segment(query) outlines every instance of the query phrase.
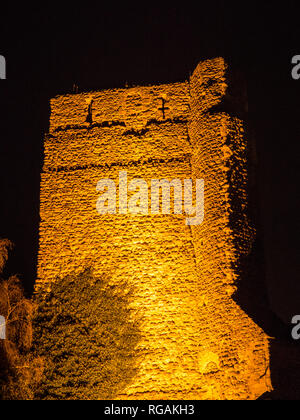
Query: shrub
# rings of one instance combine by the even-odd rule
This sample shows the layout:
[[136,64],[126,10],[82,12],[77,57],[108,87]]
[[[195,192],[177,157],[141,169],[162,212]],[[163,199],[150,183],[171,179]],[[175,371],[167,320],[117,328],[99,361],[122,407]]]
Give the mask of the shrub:
[[[0,398],[8,400],[24,400],[33,399],[38,385],[41,379],[43,371],[43,359],[38,357],[33,357],[31,353],[32,339],[32,323],[34,306],[30,300],[26,298],[20,281],[15,275],[7,279],[0,278],[0,314],[6,318],[6,340],[0,340]],[[11,242],[4,240],[0,240],[0,275],[2,274],[8,256],[8,252],[12,247]]]
[[78,275],[70,275],[63,279],[57,279],[52,285],[52,290],[47,294],[38,296],[38,309],[34,324],[36,354],[47,359],[44,378],[37,397],[41,399],[111,399],[118,395],[131,381],[135,375],[138,367],[138,359],[136,349],[140,336],[139,327],[139,322],[130,307],[130,302],[133,290],[123,283],[118,286],[109,285],[109,279],[104,276],[98,278],[94,277],[90,268]]

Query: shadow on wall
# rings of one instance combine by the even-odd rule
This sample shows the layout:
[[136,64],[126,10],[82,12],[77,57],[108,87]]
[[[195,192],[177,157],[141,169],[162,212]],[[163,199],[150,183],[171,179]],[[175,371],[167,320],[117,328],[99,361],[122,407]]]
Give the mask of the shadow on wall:
[[260,399],[281,400],[300,400],[300,343],[293,340],[291,335],[292,325],[286,325],[271,311],[267,296],[264,265],[261,237],[259,233],[247,261],[242,262],[241,267],[241,280],[234,298],[236,302],[264,331],[270,338],[270,369],[273,391],[263,395]]
[[140,339],[139,321],[129,306],[134,289],[123,282],[117,285],[109,285],[109,276],[94,277],[91,269],[86,269],[83,273],[59,279],[51,285],[51,292],[45,295],[41,293],[38,296],[39,309],[35,320],[35,352],[47,360],[44,378],[37,399],[56,399],[61,400],[76,399],[87,400],[94,399],[99,400],[114,399],[131,383],[136,374],[138,368],[139,356],[136,347]]
[[[244,81],[238,76],[234,75],[235,84],[236,93],[229,91],[229,95],[218,110],[225,111],[246,121],[246,133],[248,144],[248,158],[247,156],[249,180],[247,185],[249,201],[248,214],[257,231],[255,240],[250,253],[239,260],[239,268],[240,272],[238,288],[233,297],[235,301],[242,309],[270,338],[270,363],[271,379],[274,390],[263,395],[260,399],[300,399],[300,342],[294,341],[291,335],[293,325],[287,325],[271,311],[267,291],[263,243],[263,230],[260,224],[259,197],[259,186],[256,179],[257,169],[257,160],[254,136],[247,124],[247,105],[236,98],[240,97],[244,102],[248,96],[239,93],[245,92]],[[244,211],[239,202],[239,198],[235,190],[230,190],[231,198],[234,208],[230,222],[233,230],[239,229],[240,219],[234,217]],[[238,239],[235,244],[236,248],[240,247]],[[241,115],[241,109],[246,111]]]

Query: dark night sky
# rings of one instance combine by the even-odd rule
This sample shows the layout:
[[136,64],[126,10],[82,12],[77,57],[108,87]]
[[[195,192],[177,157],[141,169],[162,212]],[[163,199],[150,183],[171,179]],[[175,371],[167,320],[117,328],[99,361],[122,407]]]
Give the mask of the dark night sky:
[[297,20],[300,8],[296,1],[285,1],[281,6],[271,2],[240,2],[238,8],[228,1],[199,2],[197,8],[190,2],[183,2],[181,6],[167,6],[165,1],[158,6],[133,7],[128,3],[106,5],[99,1],[97,7],[70,6],[64,10],[46,5],[35,8],[24,6],[1,7],[0,52],[7,60],[7,81],[0,80],[0,130],[0,177],[1,195],[0,218],[0,237],[6,237],[15,242],[16,247],[8,268],[20,274],[28,291],[32,290],[36,272],[39,213],[39,185],[43,154],[43,134],[48,130],[49,98],[60,93],[70,92],[75,81],[79,86],[80,91],[119,87],[129,84],[150,84],[185,80],[200,60],[222,55],[243,71],[248,83],[249,107],[249,120],[255,132],[259,161],[259,196],[258,205],[263,229],[268,292],[272,309],[288,324],[292,316],[300,313],[299,244],[299,196],[300,104],[300,82],[291,78],[291,57],[300,53],[300,26]]

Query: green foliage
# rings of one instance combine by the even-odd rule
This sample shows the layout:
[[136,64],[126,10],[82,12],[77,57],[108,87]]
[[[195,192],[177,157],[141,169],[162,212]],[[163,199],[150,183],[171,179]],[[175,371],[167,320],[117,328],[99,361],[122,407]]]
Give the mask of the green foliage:
[[34,324],[35,338],[35,348],[38,355],[46,358],[45,376],[37,398],[45,399],[112,399],[121,392],[129,384],[136,373],[138,362],[136,348],[140,337],[139,324],[130,308],[130,301],[133,291],[124,284],[117,286],[111,286],[106,277],[95,278],[89,268],[79,275],[72,275],[53,283],[51,292],[45,296],[38,296],[38,309]]

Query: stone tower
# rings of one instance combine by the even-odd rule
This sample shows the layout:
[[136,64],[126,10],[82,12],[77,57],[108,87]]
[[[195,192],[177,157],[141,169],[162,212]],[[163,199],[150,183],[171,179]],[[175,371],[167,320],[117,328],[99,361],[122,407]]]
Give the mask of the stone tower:
[[[126,399],[254,399],[270,389],[269,360],[269,345],[266,335],[232,298],[242,275],[240,260],[248,257],[256,232],[248,219],[247,176],[247,144],[242,120],[220,110],[219,106],[228,96],[228,68],[223,58],[200,62],[189,81],[183,83],[110,90],[98,92],[60,96],[51,100],[50,132],[45,139],[45,157],[41,183],[41,214],[37,293],[47,290],[55,279],[71,273],[80,273],[85,267],[92,267],[95,274],[110,270],[113,283],[126,279],[136,290],[133,304],[142,315],[142,339],[139,346],[143,351],[144,357],[135,380],[120,397]],[[109,178],[117,181],[120,170],[127,170],[128,178],[159,179],[205,179],[205,221],[199,226],[186,226],[183,215],[99,215],[96,210],[96,202],[99,195],[95,188],[100,179]]]

